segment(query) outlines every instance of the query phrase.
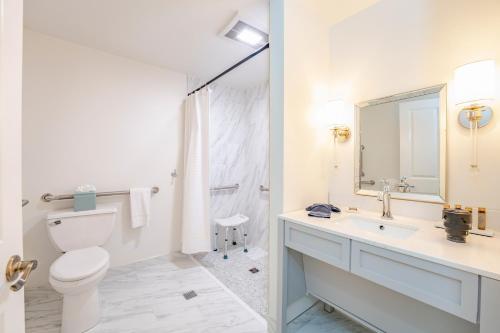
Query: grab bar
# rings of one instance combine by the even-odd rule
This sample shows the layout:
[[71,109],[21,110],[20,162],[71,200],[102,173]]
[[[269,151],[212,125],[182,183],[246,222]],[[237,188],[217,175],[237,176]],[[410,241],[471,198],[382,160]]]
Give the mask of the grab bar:
[[267,187],[262,186],[264,185],[260,185],[259,188],[260,191],[263,192],[268,192],[270,189]]
[[360,177],[364,177],[365,175],[363,163],[363,151],[365,150],[365,146],[363,145],[361,145],[360,148]]
[[[72,194],[54,195],[50,193],[46,193],[41,196],[41,200],[45,202],[50,202],[56,200],[61,200],[74,199],[74,195]],[[130,190],[125,190],[123,191],[116,191],[102,192],[98,192],[96,193],[96,197],[108,196],[123,195],[128,195],[130,194]],[[152,194],[158,193],[159,191],[159,187],[152,187],[151,190]]]
[[239,189],[240,185],[239,184],[235,184],[233,185],[229,185],[213,187],[210,188],[210,191],[219,191],[226,190]]
[[375,185],[376,182],[373,180],[363,180],[359,182],[361,183],[359,184],[370,185]]

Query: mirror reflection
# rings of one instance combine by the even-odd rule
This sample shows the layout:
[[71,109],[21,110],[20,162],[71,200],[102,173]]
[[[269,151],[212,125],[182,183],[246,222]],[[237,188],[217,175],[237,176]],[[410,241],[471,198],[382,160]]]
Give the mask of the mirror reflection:
[[444,158],[444,145],[441,145],[441,131],[444,124],[440,124],[440,120],[445,110],[445,85],[434,87],[366,102],[359,106],[358,121],[359,160],[357,186],[357,190],[380,191],[384,188],[382,180],[389,181],[393,192],[432,195],[443,197],[443,185],[441,179],[441,154]]

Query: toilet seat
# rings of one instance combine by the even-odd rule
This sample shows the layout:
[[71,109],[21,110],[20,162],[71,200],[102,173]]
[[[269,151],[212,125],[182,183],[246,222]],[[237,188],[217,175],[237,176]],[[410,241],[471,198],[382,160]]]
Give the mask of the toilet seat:
[[67,252],[56,260],[50,267],[50,277],[55,280],[62,282],[75,282],[88,278],[102,270],[109,265],[109,255],[107,251],[99,247],[91,247],[70,251]]

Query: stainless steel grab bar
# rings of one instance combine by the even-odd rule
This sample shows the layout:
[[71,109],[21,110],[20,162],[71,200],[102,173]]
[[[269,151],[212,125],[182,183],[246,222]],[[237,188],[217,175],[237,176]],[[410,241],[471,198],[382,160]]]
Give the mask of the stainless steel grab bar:
[[365,146],[363,145],[361,145],[360,148],[360,177],[364,177],[365,175],[363,163],[363,151],[365,150]]
[[213,187],[210,188],[210,191],[217,191],[228,190],[239,189],[240,185],[239,184],[235,184],[233,185],[229,185]]
[[[45,202],[50,202],[56,200],[61,200],[74,199],[74,195],[72,194],[54,195],[50,193],[46,193],[41,196],[41,200]],[[130,190],[126,190],[124,191],[115,191],[101,192],[97,192],[96,195],[98,197],[108,196],[123,195],[128,195],[130,194]],[[159,191],[159,187],[152,187],[151,190],[152,194],[158,193]]]
[[259,188],[260,191],[263,192],[268,192],[270,189],[267,187],[262,186],[264,185],[260,185]]
[[369,185],[375,185],[376,182],[373,180],[362,180],[361,179],[360,184]]

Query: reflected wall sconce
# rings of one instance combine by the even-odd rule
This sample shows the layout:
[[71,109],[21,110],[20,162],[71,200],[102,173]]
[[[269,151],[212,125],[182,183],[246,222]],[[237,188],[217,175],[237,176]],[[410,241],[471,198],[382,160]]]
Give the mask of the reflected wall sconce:
[[340,142],[341,143],[347,141],[351,136],[351,132],[349,128],[349,127],[342,125],[333,125],[330,129],[334,137],[334,141],[336,142]]
[[464,65],[456,69],[454,74],[455,86],[455,95],[456,105],[462,107],[458,117],[459,124],[466,128],[470,129],[471,147],[471,162],[470,166],[473,168],[478,168],[478,155],[477,151],[478,143],[478,129],[485,126],[490,122],[493,115],[493,111],[491,107],[487,105],[495,98],[496,89],[495,85],[496,65],[494,60],[485,60]]
[[[345,125],[337,124],[332,124],[329,128],[334,138],[334,167],[338,169],[337,148],[337,143],[342,143],[347,141],[351,136],[351,131],[349,127]],[[344,101],[340,100],[333,100],[328,103],[328,110],[332,115],[335,120],[335,113],[341,113],[345,111],[345,105]]]

